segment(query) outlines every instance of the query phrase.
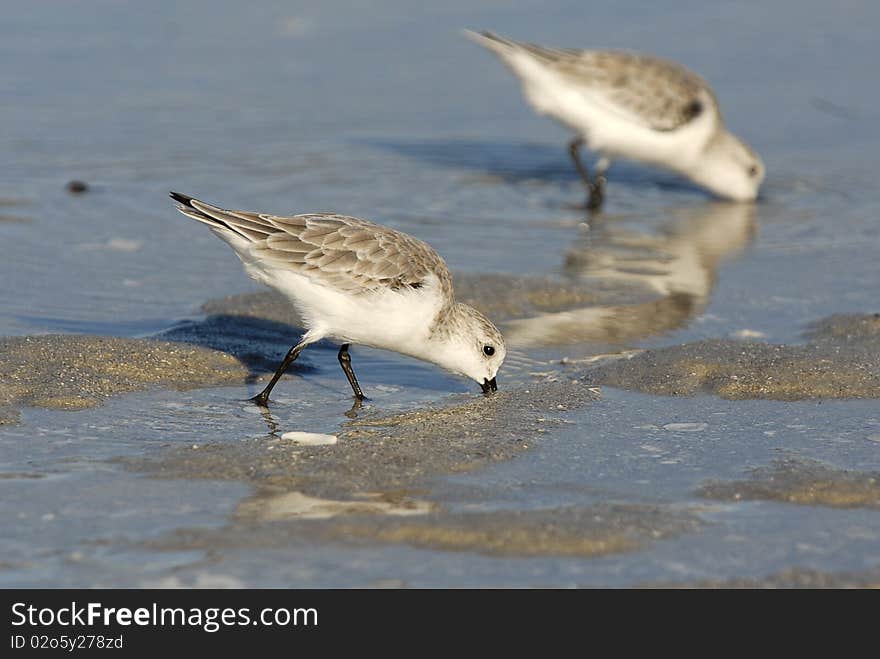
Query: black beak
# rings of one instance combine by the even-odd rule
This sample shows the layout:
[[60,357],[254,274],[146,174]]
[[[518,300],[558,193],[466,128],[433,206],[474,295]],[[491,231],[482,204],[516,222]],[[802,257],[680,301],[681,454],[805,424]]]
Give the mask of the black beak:
[[483,393],[487,395],[493,392],[497,391],[496,377],[491,379],[485,379],[481,386]]

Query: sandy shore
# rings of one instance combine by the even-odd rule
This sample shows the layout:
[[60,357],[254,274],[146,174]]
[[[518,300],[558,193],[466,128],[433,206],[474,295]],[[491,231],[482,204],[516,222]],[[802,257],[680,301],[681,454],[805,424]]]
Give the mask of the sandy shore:
[[768,399],[792,401],[812,399],[880,398],[880,315],[871,314],[835,316],[816,323],[809,333],[808,345],[783,345],[725,340],[711,340],[648,351],[601,366],[589,375],[595,384],[662,395],[691,395],[705,391],[729,399]]

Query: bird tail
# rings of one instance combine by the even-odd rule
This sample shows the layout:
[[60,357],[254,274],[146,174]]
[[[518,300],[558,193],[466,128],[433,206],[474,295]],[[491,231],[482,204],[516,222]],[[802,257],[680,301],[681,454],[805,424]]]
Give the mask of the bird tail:
[[187,195],[172,191],[168,194],[174,201],[178,202],[177,208],[179,212],[191,218],[209,225],[213,228],[221,228],[230,229],[227,225],[221,221],[212,217],[199,208],[196,204],[200,204],[199,200]]
[[552,49],[529,43],[516,41],[488,31],[476,32],[464,30],[465,36],[476,43],[483,46],[499,55],[502,60],[516,70],[515,63],[517,54],[527,54],[542,62],[553,62],[558,60],[562,54],[578,52],[570,49]]
[[466,37],[472,41],[491,50],[499,55],[505,55],[518,48],[518,44],[511,40],[488,31],[483,31],[477,32],[466,29],[463,32]]
[[244,240],[248,242],[255,242],[264,239],[276,229],[268,220],[255,213],[227,210],[211,205],[189,196],[172,191],[168,195],[178,203],[177,210],[183,214],[207,225],[219,235],[228,241],[232,239]]

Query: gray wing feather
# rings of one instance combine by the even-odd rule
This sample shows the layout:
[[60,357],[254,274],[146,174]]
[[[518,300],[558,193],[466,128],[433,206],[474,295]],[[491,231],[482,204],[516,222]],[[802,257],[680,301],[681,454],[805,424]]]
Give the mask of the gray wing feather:
[[189,216],[231,231],[249,241],[255,255],[329,286],[355,294],[385,289],[419,288],[438,282],[442,294],[452,298],[451,276],[443,259],[427,244],[406,234],[362,219],[336,214],[311,214],[283,216],[222,209],[190,198],[180,210]]
[[603,102],[605,108],[658,131],[671,131],[680,128],[705,112],[717,112],[717,102],[708,84],[703,78],[681,65],[661,58],[623,51],[602,50],[552,49],[532,44],[514,41],[491,33],[482,33],[483,44],[502,55],[505,49],[526,51],[574,85],[582,88],[595,101]]
[[648,56],[616,51],[561,51],[553,61],[553,67],[562,75],[571,81],[586,85],[608,100],[609,109],[616,110],[638,120],[656,131],[671,131],[682,127],[709,109],[701,99],[707,93],[713,109],[717,106],[706,82],[700,77],[676,63]]

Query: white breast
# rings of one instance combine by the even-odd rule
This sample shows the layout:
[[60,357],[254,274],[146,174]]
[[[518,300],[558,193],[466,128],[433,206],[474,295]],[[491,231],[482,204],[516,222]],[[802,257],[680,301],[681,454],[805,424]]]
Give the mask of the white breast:
[[245,255],[237,251],[249,276],[281,292],[293,305],[304,322],[310,339],[317,340],[324,338],[399,352],[424,359],[424,346],[431,327],[443,303],[436,280],[418,289],[404,288],[398,290],[386,289],[379,291],[354,294],[334,289],[318,283],[306,276],[254,258],[249,249]]

